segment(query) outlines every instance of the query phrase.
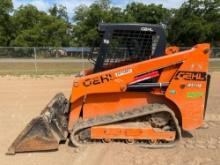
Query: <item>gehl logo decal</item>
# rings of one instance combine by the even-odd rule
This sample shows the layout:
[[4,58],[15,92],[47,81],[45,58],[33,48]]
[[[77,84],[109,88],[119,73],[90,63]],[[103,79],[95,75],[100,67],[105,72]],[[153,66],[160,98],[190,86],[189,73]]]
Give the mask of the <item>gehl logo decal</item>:
[[206,73],[204,72],[192,72],[184,71],[180,71],[175,75],[174,79],[179,80],[189,80],[202,81],[206,81]]
[[83,84],[85,87],[88,87],[92,85],[96,85],[108,82],[111,80],[112,80],[112,75],[110,74],[104,74],[106,75],[102,75],[98,77],[92,78],[91,79],[89,78],[84,81]]

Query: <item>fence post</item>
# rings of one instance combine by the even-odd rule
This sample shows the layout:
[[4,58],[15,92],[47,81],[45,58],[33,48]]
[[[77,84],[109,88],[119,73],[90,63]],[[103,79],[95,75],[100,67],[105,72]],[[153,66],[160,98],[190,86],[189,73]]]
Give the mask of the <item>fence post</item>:
[[215,58],[215,54],[213,46],[211,46],[211,52],[210,56],[213,58]]
[[82,60],[83,62],[82,67],[84,71],[85,68],[84,59],[84,55],[83,48],[82,46]]
[[35,73],[37,73],[37,59],[36,48],[34,46],[34,61],[35,69]]

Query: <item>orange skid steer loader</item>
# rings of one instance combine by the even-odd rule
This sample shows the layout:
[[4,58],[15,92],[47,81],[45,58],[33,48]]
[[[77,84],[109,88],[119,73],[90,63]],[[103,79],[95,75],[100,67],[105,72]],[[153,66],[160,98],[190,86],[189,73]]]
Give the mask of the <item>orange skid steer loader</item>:
[[151,148],[170,147],[174,146],[181,137],[181,130],[189,131],[201,126],[204,119],[208,93],[210,78],[208,74],[208,62],[210,50],[210,45],[205,43],[196,45],[191,50],[181,51],[176,47],[165,48],[166,46],[165,34],[161,26],[148,24],[100,24],[98,28],[100,38],[95,41],[97,46],[98,41],[101,45],[92,49],[89,59],[94,63],[94,67],[81,72],[73,79],[72,92],[70,98],[66,99],[62,93],[57,94],[48,104],[38,117],[33,119],[15,140],[8,150],[8,154],[14,154],[18,152],[37,151],[53,150],[57,149],[60,142],[69,139],[76,148],[88,143],[97,142],[107,143],[114,142],[124,142]]

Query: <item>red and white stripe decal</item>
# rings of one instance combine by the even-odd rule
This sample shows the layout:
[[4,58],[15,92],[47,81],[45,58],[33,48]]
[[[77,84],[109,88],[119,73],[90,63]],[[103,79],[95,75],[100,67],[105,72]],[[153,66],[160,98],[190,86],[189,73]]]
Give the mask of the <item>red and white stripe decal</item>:
[[135,80],[130,83],[130,84],[134,84],[142,81],[154,78],[158,76],[159,76],[159,72],[158,71],[154,71],[152,72],[148,72],[148,73],[137,76],[133,79]]

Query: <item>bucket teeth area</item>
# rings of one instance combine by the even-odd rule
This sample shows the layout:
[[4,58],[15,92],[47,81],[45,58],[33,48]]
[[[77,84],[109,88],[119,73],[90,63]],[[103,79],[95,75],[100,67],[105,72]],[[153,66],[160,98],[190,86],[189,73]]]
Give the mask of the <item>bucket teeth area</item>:
[[45,119],[42,118],[44,117],[38,117],[34,119],[33,119],[21,133],[16,139],[13,143],[9,148],[7,154],[14,154],[17,152],[40,151],[47,150],[53,150],[58,148],[59,142],[54,135],[51,129],[51,128]]
[[61,141],[65,141],[68,135],[67,126],[66,128],[67,122],[67,118],[66,111],[67,113],[69,107],[69,103],[68,101],[63,94],[59,93],[52,99],[42,112],[41,115],[33,119],[18,136],[9,148],[7,153],[5,154],[13,155],[16,153],[22,152],[41,151],[53,150],[58,149],[59,142]]

